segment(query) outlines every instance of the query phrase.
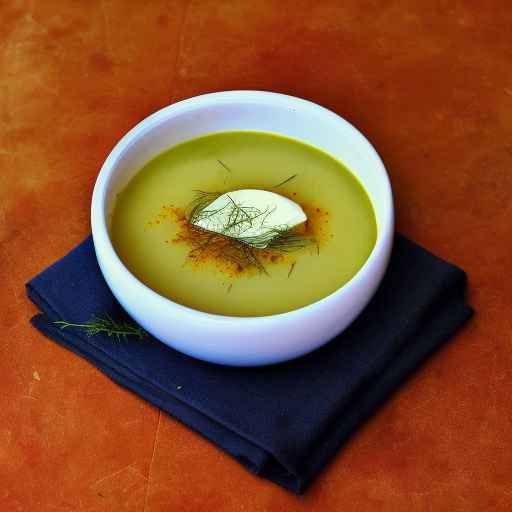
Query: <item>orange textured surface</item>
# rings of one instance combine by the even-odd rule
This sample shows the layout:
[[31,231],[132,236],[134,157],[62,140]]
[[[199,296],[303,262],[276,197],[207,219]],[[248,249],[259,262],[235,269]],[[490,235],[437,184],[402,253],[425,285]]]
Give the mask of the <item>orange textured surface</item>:
[[[137,2],[128,0],[76,1],[4,1],[0,3],[0,442],[0,511],[10,511],[280,511],[512,511],[512,319],[510,315],[512,252],[512,4],[508,1],[403,1],[210,0]],[[83,239],[89,232],[89,203],[92,186],[102,161],[119,137],[145,116],[171,102],[203,92],[242,88],[268,89],[306,97],[336,111],[359,127],[378,148],[390,172],[395,192],[398,230],[467,270],[470,277],[470,300],[479,312],[469,325],[428,362],[353,438],[302,499],[252,475],[205,440],[110,381],[88,363],[43,337],[27,322],[35,310],[25,296],[24,283]]]

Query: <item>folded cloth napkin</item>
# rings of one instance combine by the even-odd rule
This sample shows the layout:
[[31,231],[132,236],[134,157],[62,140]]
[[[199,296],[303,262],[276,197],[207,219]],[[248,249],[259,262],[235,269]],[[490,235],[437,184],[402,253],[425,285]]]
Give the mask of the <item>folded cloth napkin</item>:
[[204,436],[233,456],[251,471],[297,493],[302,493],[348,438],[430,354],[446,341],[472,315],[472,309],[464,301],[466,277],[462,270],[439,259],[413,243],[397,235],[389,268],[376,295],[360,317],[344,332],[319,350],[293,361],[272,366],[251,368],[226,367],[202,362],[177,352],[149,336],[142,340],[128,337],[118,340],[99,334],[89,337],[80,329],[60,329],[54,321],[83,322],[95,315],[109,315],[113,318],[127,318],[108,288],[100,272],[90,237],[27,284],[28,295],[43,312],[32,319],[33,324],[50,338],[88,360],[115,381],[157,406]]

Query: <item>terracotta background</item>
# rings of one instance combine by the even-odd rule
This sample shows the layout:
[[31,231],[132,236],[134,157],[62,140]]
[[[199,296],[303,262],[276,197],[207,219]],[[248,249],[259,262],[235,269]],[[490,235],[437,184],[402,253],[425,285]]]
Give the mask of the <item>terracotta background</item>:
[[[505,1],[302,1],[156,1],[114,0],[92,1],[0,1],[0,511],[305,511],[512,511],[512,250],[512,3]],[[297,498],[273,484],[253,476],[205,440],[110,381],[89,364],[44,338],[27,323],[35,309],[25,297],[24,283],[83,239],[89,233],[89,204],[92,187],[102,161],[120,136],[144,117],[170,102],[204,92],[240,88],[268,89],[306,97],[336,111],[360,128],[374,143],[389,169],[395,191],[398,230],[466,269],[470,277],[470,300],[479,314],[445,349],[433,357],[346,446],[304,498]]]

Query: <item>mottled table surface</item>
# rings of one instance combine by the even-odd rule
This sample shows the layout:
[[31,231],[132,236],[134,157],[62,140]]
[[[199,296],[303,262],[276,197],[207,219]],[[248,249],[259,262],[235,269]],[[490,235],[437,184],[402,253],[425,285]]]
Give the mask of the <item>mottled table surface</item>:
[[[511,314],[512,282],[512,4],[507,1],[244,1],[93,1],[0,1],[0,510],[5,511],[323,511],[512,511],[512,318]],[[361,129],[373,142],[387,165],[395,192],[398,230],[463,268],[470,274],[469,299],[479,312],[466,328],[435,356],[355,435],[304,497],[299,498],[251,474],[218,449],[171,418],[111,382],[91,365],[41,336],[28,322],[35,309],[25,296],[24,282],[82,240],[89,232],[89,204],[93,183],[104,158],[120,136],[145,116],[176,100],[210,91],[251,88],[278,91],[308,98],[337,112]]]

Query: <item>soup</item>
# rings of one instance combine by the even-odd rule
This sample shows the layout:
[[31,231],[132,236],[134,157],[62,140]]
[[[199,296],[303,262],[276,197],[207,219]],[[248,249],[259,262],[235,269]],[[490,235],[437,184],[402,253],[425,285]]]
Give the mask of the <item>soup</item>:
[[[354,175],[338,161],[322,151],[296,140],[270,133],[241,131],[216,133],[193,139],[168,149],[145,165],[118,195],[111,218],[110,233],[115,250],[125,265],[139,280],[162,295],[178,303],[204,312],[233,316],[259,316],[283,313],[305,306],[326,297],[349,281],[365,263],[376,242],[377,230],[373,208],[365,190]],[[264,189],[296,204],[308,220],[292,229],[276,232],[275,238],[258,245],[237,239],[231,232],[226,236],[193,224],[197,211],[210,212],[215,200],[240,192],[254,194]],[[248,218],[243,206],[236,210],[238,221],[232,223],[235,227]],[[258,212],[252,217],[262,219],[275,210]]]

